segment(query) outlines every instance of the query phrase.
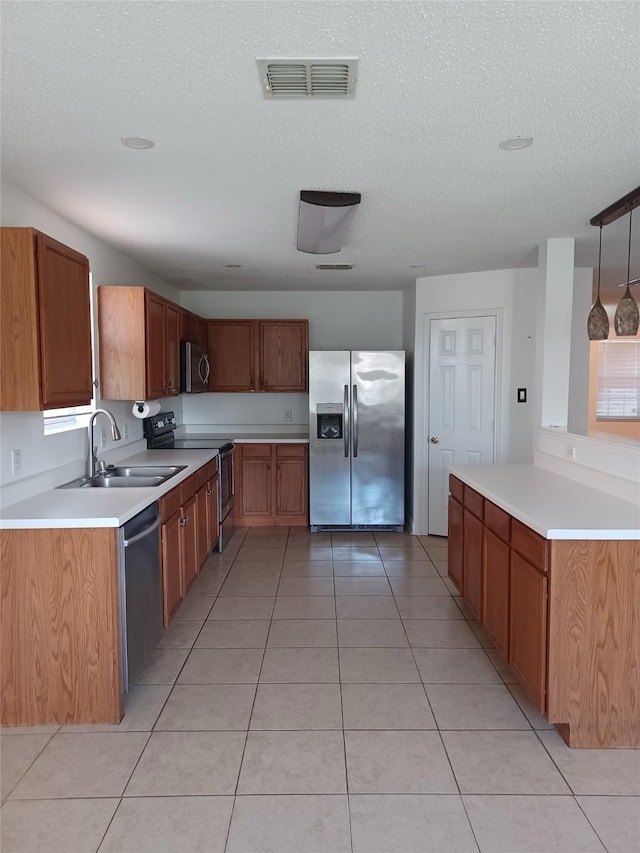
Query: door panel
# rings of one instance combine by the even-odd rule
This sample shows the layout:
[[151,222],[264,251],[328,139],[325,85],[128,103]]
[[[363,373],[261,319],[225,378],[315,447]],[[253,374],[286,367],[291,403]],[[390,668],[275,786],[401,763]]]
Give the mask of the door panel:
[[494,460],[495,350],[496,317],[486,316],[430,320],[429,387],[429,432],[426,437],[428,449],[429,534],[447,535],[448,466],[459,464],[492,464]]
[[405,364],[403,352],[373,352],[355,351],[351,353],[352,373],[351,381],[352,407],[352,525],[386,524],[391,525],[404,525],[404,446]]
[[310,475],[310,525],[351,525],[351,484],[350,459],[345,454],[345,433],[349,447],[349,431],[348,412],[343,412],[343,425],[344,433],[342,438],[318,439],[317,418],[317,406],[324,404],[335,404],[338,409],[344,405],[345,387],[347,391],[347,406],[350,399],[350,353],[346,351],[324,351],[309,353],[309,453]]

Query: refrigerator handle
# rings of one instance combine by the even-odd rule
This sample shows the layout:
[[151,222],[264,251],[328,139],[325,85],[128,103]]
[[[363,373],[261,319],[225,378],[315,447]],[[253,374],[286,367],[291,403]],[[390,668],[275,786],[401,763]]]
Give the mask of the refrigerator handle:
[[349,388],[348,384],[344,384],[343,423],[344,451],[344,457],[349,458],[349,436],[350,432],[349,411]]
[[357,386],[353,384],[353,455],[355,459],[358,455],[358,409]]

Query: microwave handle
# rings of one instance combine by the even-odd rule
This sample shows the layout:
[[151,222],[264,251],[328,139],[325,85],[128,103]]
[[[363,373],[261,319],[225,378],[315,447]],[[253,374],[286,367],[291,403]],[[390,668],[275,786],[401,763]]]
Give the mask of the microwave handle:
[[[200,378],[205,386],[208,382],[210,371],[210,366],[207,353],[203,353],[199,361],[198,367],[198,371]],[[204,376],[202,370],[203,361],[205,366],[205,371]]]

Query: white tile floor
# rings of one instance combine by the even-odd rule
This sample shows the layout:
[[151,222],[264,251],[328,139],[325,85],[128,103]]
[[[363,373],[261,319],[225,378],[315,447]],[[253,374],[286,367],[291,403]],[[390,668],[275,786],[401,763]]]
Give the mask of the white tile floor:
[[1,741],[2,808],[1,853],[143,853],[267,853],[478,853],[637,853],[640,849],[640,750],[572,751],[535,710],[446,580],[446,540],[395,534],[311,534],[301,529],[238,529],[223,555],[211,556],[159,646],[154,659],[128,697],[126,716],[119,726],[77,726],[3,730]]

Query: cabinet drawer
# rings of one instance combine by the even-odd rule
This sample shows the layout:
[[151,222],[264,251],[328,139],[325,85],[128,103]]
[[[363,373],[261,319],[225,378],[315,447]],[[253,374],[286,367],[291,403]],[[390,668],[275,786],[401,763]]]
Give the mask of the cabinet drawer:
[[462,504],[464,500],[464,486],[462,482],[457,478],[453,475],[449,475],[449,491],[452,496]]
[[182,502],[181,499],[181,486],[178,486],[160,498],[160,509],[163,522],[165,522],[179,510]]
[[484,507],[484,518],[485,526],[491,530],[507,544],[510,540],[510,525],[511,519],[510,515],[488,500],[485,500]]
[[203,466],[195,472],[195,476],[196,492],[209,480],[216,474],[217,468],[217,459],[214,459]]
[[238,446],[241,448],[241,454],[243,458],[261,458],[270,457],[272,452],[272,444],[243,444]]
[[307,444],[275,444],[276,452],[276,457],[294,457],[298,458],[302,457],[306,457],[307,449]]
[[532,565],[538,570],[546,573],[548,571],[549,559],[549,545],[548,541],[513,517],[511,529],[511,547],[528,561]]
[[464,506],[474,515],[481,520],[483,519],[483,510],[484,500],[483,496],[478,493],[467,485],[464,485]]
[[181,505],[183,505],[196,493],[196,474],[193,474],[180,485],[181,495]]

